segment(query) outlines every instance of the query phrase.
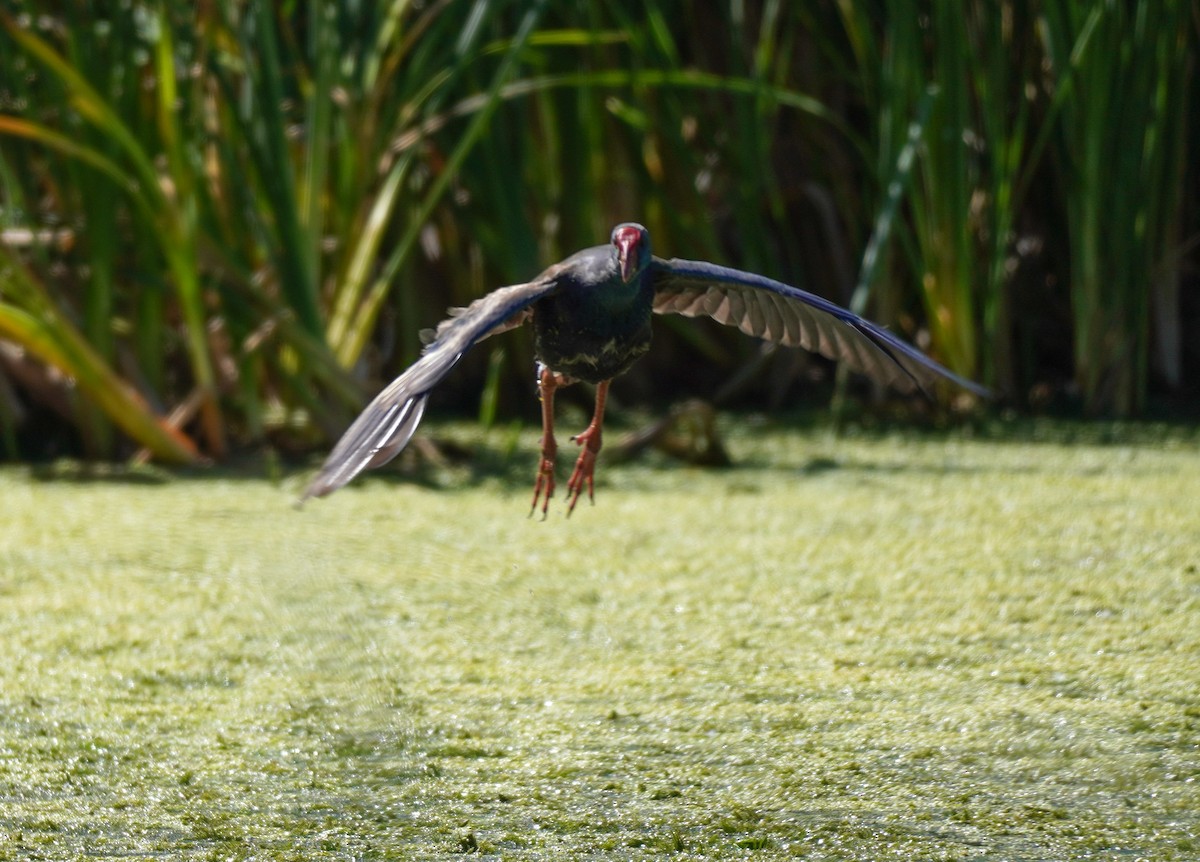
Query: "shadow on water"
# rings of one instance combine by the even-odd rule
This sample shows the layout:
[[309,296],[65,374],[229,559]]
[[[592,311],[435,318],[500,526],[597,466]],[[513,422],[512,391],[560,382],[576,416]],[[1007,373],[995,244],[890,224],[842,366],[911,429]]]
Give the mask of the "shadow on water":
[[119,464],[62,460],[48,463],[36,463],[28,466],[27,475],[36,482],[61,484],[106,484],[140,486],[155,486],[167,484],[185,472],[181,470],[171,470],[157,466],[131,466]]
[[[648,445],[630,453],[618,453],[619,444],[662,420],[658,417],[632,423],[612,417],[600,470],[634,465],[652,472],[691,469],[714,470],[742,477],[766,470],[810,477],[836,472],[899,475],[983,474],[996,471],[1038,473],[1037,464],[994,466],[955,462],[915,463],[898,454],[896,460],[873,460],[824,454],[790,460],[789,454],[738,453],[738,444],[760,432],[776,435],[792,430],[811,441],[815,431],[821,435],[820,449],[836,449],[840,441],[921,441],[974,442],[1038,446],[1157,447],[1168,445],[1200,448],[1200,423],[1185,421],[1124,421],[1042,417],[978,417],[937,425],[872,420],[855,422],[834,435],[822,413],[763,415],[719,413],[719,427],[736,429],[729,464],[714,464],[677,457]],[[485,432],[469,424],[429,424],[395,462],[369,474],[373,481],[437,490],[466,489],[497,483],[505,490],[519,490],[532,483],[537,455],[535,429],[518,426],[505,433]],[[175,480],[266,481],[279,485],[285,493],[298,495],[319,464],[321,452],[306,459],[286,458],[271,449],[239,453],[222,464],[182,467],[60,460],[29,465],[27,475],[36,482],[159,486]],[[564,479],[575,459],[575,446],[560,433],[559,467]]]

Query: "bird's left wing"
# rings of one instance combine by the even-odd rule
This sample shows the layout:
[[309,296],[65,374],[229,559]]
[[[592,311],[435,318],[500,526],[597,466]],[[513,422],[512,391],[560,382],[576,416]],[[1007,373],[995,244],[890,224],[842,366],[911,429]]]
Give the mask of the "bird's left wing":
[[906,393],[924,390],[937,378],[945,378],[984,398],[991,394],[986,389],[946,369],[883,328],[823,298],[766,277],[705,262],[654,258],[650,266],[655,291],[654,312],[697,316],[706,315],[723,324],[735,326],[748,335],[789,346],[798,346],[845,363],[852,369]]
[[466,350],[482,339],[524,323],[532,313],[531,304],[554,290],[556,270],[553,266],[532,282],[500,288],[475,301],[465,308],[457,309],[434,330],[420,359],[377,395],[345,432],[300,499],[324,496],[341,487],[365,469],[381,466],[396,456],[408,442],[420,421],[431,389],[443,379]]

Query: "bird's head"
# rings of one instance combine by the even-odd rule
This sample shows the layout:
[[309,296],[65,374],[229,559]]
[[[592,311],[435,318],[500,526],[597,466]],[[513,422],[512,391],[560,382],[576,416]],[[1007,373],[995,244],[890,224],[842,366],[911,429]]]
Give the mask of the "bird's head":
[[611,235],[611,241],[616,253],[622,282],[628,284],[649,265],[652,257],[648,232],[642,225],[634,223],[621,223],[614,228]]

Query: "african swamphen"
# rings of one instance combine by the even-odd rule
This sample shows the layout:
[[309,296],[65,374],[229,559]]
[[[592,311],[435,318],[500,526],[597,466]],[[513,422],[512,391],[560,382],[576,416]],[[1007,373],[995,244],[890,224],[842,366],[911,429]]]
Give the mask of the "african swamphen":
[[815,351],[908,394],[942,377],[982,397],[988,390],[949,371],[884,329],[820,297],[762,276],[705,262],[653,257],[647,229],[629,222],[613,229],[610,244],[585,249],[550,267],[530,282],[500,288],[452,314],[431,333],[421,358],[379,394],[346,431],[305,493],[303,498],[328,495],[366,469],[386,464],[402,450],[419,424],[430,392],[469,348],[486,337],[532,321],[544,430],[531,514],[541,498],[544,515],[555,489],[556,442],[553,427],[553,397],[557,388],[579,379],[596,385],[595,410],[588,428],[571,439],[583,446],[568,484],[568,514],[573,510],[585,486],[593,498],[595,457],[601,448],[603,414],[610,381],[630,367],[650,346],[652,313],[707,316],[761,339]]

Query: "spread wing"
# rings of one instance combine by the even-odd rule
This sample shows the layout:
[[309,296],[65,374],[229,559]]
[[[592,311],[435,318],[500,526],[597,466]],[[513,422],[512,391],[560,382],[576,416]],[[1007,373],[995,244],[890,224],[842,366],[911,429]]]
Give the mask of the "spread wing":
[[943,377],[980,396],[989,397],[989,390],[953,373],[881,327],[821,297],[759,275],[704,262],[655,258],[650,265],[655,292],[654,311],[661,314],[676,313],[691,317],[706,315],[723,324],[735,326],[748,335],[788,346],[798,346],[846,364],[852,369],[903,392],[926,391],[930,383]]
[[461,309],[453,309],[450,316],[433,331],[423,333],[429,343],[418,360],[376,396],[345,432],[300,499],[324,496],[341,487],[365,469],[381,466],[396,456],[408,442],[421,419],[429,393],[449,372],[465,351],[488,336],[519,326],[532,315],[532,303],[555,289],[557,268],[551,268],[532,282],[500,288]]

